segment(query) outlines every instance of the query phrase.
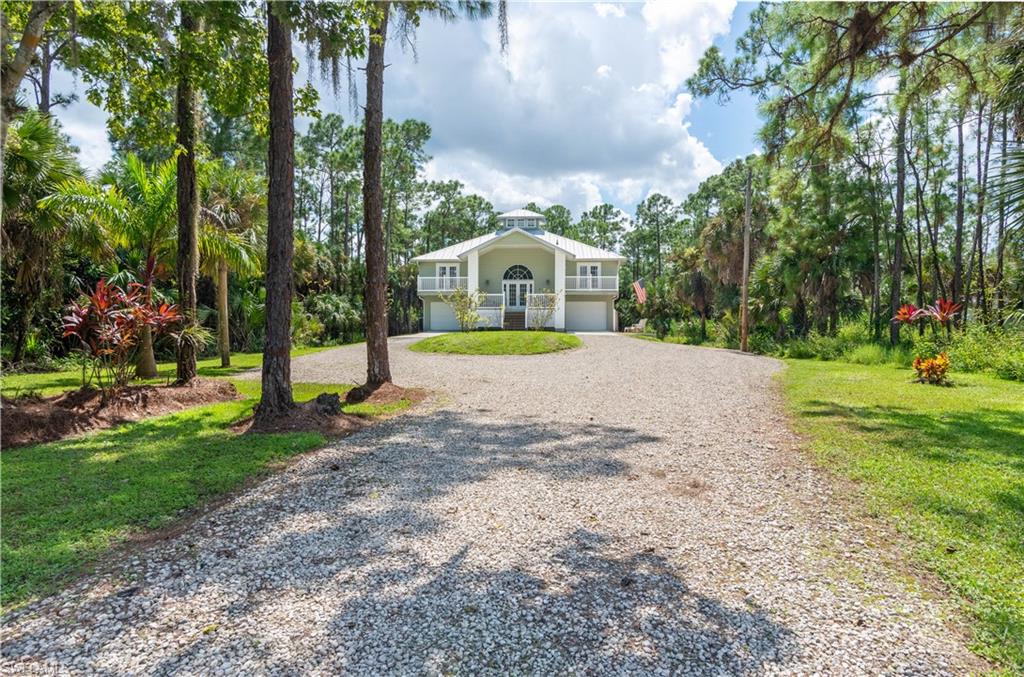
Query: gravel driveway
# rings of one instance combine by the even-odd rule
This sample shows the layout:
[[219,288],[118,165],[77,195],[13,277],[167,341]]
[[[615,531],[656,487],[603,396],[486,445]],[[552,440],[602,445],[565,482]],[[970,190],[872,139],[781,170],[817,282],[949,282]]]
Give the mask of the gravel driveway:
[[[5,620],[2,667],[5,673],[60,671],[107,674],[540,674],[961,673],[983,668],[943,620],[948,610],[885,562],[891,547],[864,543],[882,537],[848,523],[832,482],[800,460],[771,383],[780,362],[731,352],[652,343],[615,335],[589,335],[583,348],[558,354],[524,357],[459,357],[412,353],[405,338],[392,341],[393,376],[401,385],[424,386],[440,393],[437,402],[306,456],[290,468],[202,518],[184,533]],[[292,369],[295,381],[360,381],[364,373],[364,347],[350,346],[299,358]]]

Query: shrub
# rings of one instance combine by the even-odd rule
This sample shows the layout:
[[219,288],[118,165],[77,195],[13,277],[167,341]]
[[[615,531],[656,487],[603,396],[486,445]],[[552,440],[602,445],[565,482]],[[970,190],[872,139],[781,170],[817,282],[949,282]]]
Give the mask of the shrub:
[[786,356],[790,358],[799,359],[811,359],[816,357],[813,347],[807,339],[802,339],[798,338],[790,341],[786,349]]
[[829,336],[813,331],[809,335],[808,340],[813,354],[822,360],[828,361],[837,360],[841,358],[846,350],[842,340],[837,336]]
[[857,346],[845,354],[844,359],[848,362],[855,364],[868,365],[876,365],[887,364],[890,359],[888,352],[884,347],[878,344],[870,343]]
[[950,367],[950,361],[946,353],[942,353],[932,358],[916,358],[913,363],[913,367],[918,377],[919,382],[937,385],[943,385],[948,383],[947,378],[947,373]]
[[751,351],[759,354],[768,355],[778,354],[780,350],[779,346],[770,332],[762,330],[757,330],[749,334],[748,339],[748,346]]
[[468,331],[476,327],[481,319],[478,310],[484,296],[478,291],[471,292],[463,288],[459,288],[449,293],[441,295],[442,301],[450,307],[462,331]]
[[155,336],[166,332],[180,319],[176,307],[165,303],[158,306],[149,300],[143,285],[132,283],[126,291],[101,279],[92,292],[69,305],[62,323],[63,337],[75,336],[81,344],[81,351],[87,362],[83,372],[83,386],[88,385],[95,378],[104,392],[124,385],[129,381],[134,370],[135,356],[144,327],[149,327]]
[[346,297],[330,292],[322,292],[306,296],[305,305],[311,315],[317,319],[322,327],[322,332],[319,338],[322,341],[339,338],[346,339],[357,332],[360,326],[360,313]]

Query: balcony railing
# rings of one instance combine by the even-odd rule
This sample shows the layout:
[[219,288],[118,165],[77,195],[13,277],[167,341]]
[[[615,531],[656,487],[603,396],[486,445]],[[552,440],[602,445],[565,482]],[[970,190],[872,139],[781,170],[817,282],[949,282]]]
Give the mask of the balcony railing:
[[453,291],[457,289],[464,289],[467,287],[468,277],[450,277],[442,276],[440,277],[418,277],[418,291],[423,292],[440,292]]
[[567,276],[565,279],[565,289],[568,291],[618,291],[618,277],[614,276]]

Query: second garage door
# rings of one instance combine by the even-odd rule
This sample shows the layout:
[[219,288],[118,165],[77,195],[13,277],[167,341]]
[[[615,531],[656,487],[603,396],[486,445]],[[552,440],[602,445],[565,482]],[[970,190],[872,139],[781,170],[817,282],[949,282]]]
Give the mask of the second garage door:
[[452,310],[445,302],[431,302],[430,309],[430,324],[429,331],[455,331],[459,329],[457,320]]
[[566,329],[570,331],[606,331],[610,329],[608,326],[607,301],[568,301],[566,305]]

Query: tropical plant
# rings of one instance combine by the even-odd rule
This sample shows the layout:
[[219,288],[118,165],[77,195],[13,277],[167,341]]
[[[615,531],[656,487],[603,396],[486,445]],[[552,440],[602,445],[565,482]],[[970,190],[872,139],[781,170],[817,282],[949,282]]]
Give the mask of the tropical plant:
[[222,367],[230,366],[230,331],[228,291],[229,272],[246,277],[260,274],[262,267],[261,253],[263,232],[262,227],[265,217],[266,192],[263,180],[257,174],[236,168],[219,161],[200,164],[201,213],[200,250],[201,270],[215,281],[217,300],[217,341]]
[[[65,246],[81,254],[99,256],[110,250],[103,229],[95,222],[69,218],[68,211],[56,205],[39,204],[56,187],[81,175],[73,150],[53,118],[35,111],[27,111],[16,118],[10,128],[3,163],[3,215],[0,224],[0,244],[4,273],[10,284],[5,290],[4,306],[12,311],[8,316],[14,325],[13,335],[5,324],[5,343],[12,345],[11,360],[16,363],[22,361],[33,319],[39,309],[44,289],[59,283],[63,272]],[[58,308],[64,303],[62,298],[54,304]]]
[[928,358],[916,357],[913,363],[913,368],[917,374],[919,382],[937,385],[943,385],[948,384],[947,373],[950,367],[950,361],[947,353],[940,353],[934,357]]
[[77,337],[83,355],[92,367],[87,371],[83,368],[83,388],[95,378],[103,391],[105,399],[111,390],[124,386],[131,379],[131,371],[144,328],[157,335],[166,332],[180,319],[176,307],[168,304],[155,305],[148,300],[145,287],[137,283],[130,285],[127,291],[102,279],[91,292],[68,306],[62,325],[64,337]]

